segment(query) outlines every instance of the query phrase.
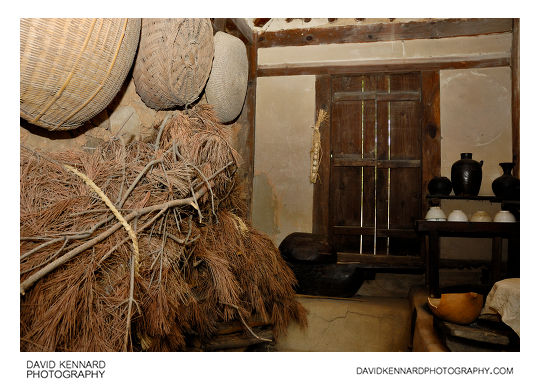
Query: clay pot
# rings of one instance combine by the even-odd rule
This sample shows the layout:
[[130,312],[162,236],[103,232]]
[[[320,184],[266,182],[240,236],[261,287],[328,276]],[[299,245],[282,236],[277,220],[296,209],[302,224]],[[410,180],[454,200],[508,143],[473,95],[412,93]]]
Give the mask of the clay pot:
[[482,178],[482,169],[483,161],[478,162],[472,159],[472,153],[461,153],[461,159],[457,161],[452,165],[451,172],[451,179],[454,192],[456,196],[477,196],[480,189]]
[[511,223],[516,222],[516,218],[515,217],[510,211],[506,210],[500,210],[495,216],[493,221],[495,222],[504,223]]
[[512,171],[515,163],[509,162],[498,163],[503,170],[503,175],[495,179],[492,183],[492,189],[495,195],[499,198],[505,200],[519,200],[519,189],[520,183],[519,179],[513,176]]
[[446,177],[433,177],[428,184],[428,190],[431,195],[449,195],[452,190],[452,182]]
[[440,298],[428,298],[428,305],[434,315],[446,321],[462,324],[468,324],[473,322],[479,316],[483,306],[483,295],[473,292],[469,292],[467,293],[452,293],[442,294]]
[[432,206],[428,211],[425,217],[426,220],[431,221],[446,221],[446,215],[442,209],[438,206]]
[[492,219],[488,213],[484,211],[479,210],[474,213],[471,218],[471,222],[492,222]]

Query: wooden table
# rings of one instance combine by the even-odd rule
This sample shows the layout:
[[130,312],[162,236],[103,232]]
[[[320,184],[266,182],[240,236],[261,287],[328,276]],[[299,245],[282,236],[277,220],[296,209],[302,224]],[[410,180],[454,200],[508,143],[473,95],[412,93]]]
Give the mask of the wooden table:
[[458,222],[438,221],[416,220],[416,231],[421,236],[425,251],[425,267],[426,283],[430,296],[440,297],[439,278],[440,246],[440,237],[449,237],[492,238],[492,250],[490,280],[492,284],[497,281],[503,278],[502,263],[502,239],[508,239],[508,255],[506,277],[519,277],[519,222],[511,223],[479,222]]

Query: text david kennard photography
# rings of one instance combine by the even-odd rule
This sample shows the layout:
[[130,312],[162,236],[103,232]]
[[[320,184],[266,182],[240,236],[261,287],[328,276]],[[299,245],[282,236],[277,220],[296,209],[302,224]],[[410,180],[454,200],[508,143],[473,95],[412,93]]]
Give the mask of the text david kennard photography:
[[95,379],[104,377],[106,364],[103,360],[84,361],[82,360],[53,360],[39,361],[27,360],[26,365],[26,377],[39,379],[54,378],[58,379],[63,378],[91,378]]

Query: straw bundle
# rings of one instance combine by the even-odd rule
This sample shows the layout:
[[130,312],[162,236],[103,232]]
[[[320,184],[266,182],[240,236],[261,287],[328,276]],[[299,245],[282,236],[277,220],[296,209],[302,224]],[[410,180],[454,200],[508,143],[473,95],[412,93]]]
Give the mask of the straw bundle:
[[143,19],[141,30],[141,38],[139,50],[135,62],[133,76],[137,92],[146,105],[156,110],[168,109],[192,103],[198,98],[206,83],[211,69],[214,50],[212,25],[209,19]]
[[133,63],[139,40],[141,19],[20,19],[20,116],[31,123],[52,130],[66,130],[78,127],[98,114],[109,104],[120,89]]
[[[187,112],[179,113],[159,133],[154,144],[138,142],[125,146],[119,140],[107,142],[93,153],[71,152],[43,155],[21,148],[21,293],[21,351],[104,351],[139,350],[166,351],[186,349],[194,339],[208,341],[216,332],[218,323],[257,317],[272,323],[275,336],[283,332],[291,319],[306,324],[305,311],[294,299],[294,276],[270,240],[255,230],[245,219],[245,211],[235,173],[240,158],[226,140],[225,130],[208,106],[201,106]],[[104,202],[111,200],[114,209],[136,236],[134,240]]]

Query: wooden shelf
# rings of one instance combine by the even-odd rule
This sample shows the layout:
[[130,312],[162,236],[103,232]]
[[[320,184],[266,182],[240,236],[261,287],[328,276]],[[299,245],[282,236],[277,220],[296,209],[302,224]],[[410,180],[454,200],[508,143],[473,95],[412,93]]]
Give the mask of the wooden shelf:
[[509,200],[505,200],[498,198],[495,196],[467,196],[445,195],[433,195],[429,194],[425,197],[429,200],[437,199],[446,200],[470,200],[487,201],[501,203],[519,205],[521,201]]
[[520,222],[507,223],[499,222],[464,222],[416,220],[416,230],[421,233],[429,233],[436,232],[440,237],[449,236],[462,236],[482,238],[486,237],[490,238],[495,237],[509,237],[518,236],[519,232]]

